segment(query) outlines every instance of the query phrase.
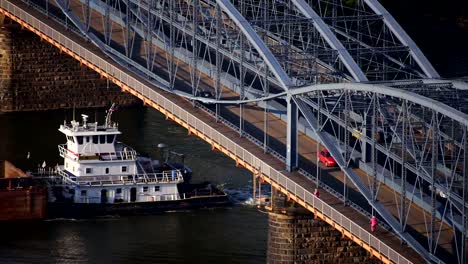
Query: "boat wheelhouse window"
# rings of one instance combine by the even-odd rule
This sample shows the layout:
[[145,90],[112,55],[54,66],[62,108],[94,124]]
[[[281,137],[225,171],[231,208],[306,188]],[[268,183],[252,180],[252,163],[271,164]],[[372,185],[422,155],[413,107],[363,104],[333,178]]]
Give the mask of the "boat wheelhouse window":
[[67,140],[73,142],[74,144],[74,137],[70,136],[67,136]]
[[85,170],[86,174],[91,174],[93,172],[92,168],[86,168]]
[[77,141],[79,145],[83,144],[83,136],[77,136],[76,139],[77,137]]
[[107,142],[108,144],[113,143],[115,136],[116,135],[107,135]]
[[100,135],[99,137],[100,141],[100,144],[102,144],[106,143],[106,136],[104,135]]
[[127,172],[128,168],[127,166],[122,166],[121,168],[121,172]]
[[90,140],[90,137],[88,136],[86,136],[86,142],[88,143],[92,142]]
[[105,174],[109,174],[109,168],[105,168]]
[[143,192],[148,192],[148,186],[144,186],[143,188]]
[[100,143],[99,142],[98,139],[99,141],[99,136],[95,135],[94,135],[92,139],[93,139],[93,143],[96,144]]
[[122,189],[121,188],[117,188],[116,190],[116,194],[121,194],[122,193]]
[[81,190],[81,196],[87,196],[87,190]]
[[155,193],[156,192],[160,191],[160,186],[155,186],[154,189]]

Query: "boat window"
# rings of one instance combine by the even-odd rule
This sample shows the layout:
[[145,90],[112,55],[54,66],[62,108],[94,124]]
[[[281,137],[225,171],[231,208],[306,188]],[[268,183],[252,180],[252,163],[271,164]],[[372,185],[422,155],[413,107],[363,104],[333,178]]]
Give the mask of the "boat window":
[[105,174],[109,174],[109,168],[105,168]]
[[155,192],[161,191],[160,190],[160,186],[155,186],[154,188]]
[[102,144],[106,143],[106,137],[107,136],[103,135],[98,136],[100,137],[100,143]]
[[88,143],[92,142],[90,140],[90,137],[88,136],[86,136],[86,142]]
[[86,174],[91,174],[92,172],[92,168],[86,168],[85,170]]
[[78,144],[81,144],[79,145],[83,144],[83,136],[77,136],[77,140]]
[[87,190],[81,190],[81,196],[87,196]]
[[107,135],[107,142],[108,144],[113,143],[115,136],[116,135]]
[[99,142],[98,143],[99,137],[100,136],[94,135],[93,138],[93,142],[94,144],[98,144]]
[[127,172],[128,168],[127,166],[122,166],[121,171],[122,172]]
[[143,192],[148,192],[148,186],[144,186],[143,188]]
[[121,188],[117,188],[116,190],[116,194],[121,194],[122,193],[122,189]]

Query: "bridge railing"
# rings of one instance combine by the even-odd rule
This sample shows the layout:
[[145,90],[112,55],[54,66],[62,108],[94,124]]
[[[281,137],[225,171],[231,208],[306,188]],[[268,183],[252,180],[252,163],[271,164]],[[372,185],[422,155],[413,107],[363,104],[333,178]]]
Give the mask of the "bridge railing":
[[261,160],[245,149],[184,109],[183,109],[154,90],[146,84],[139,81],[128,73],[97,55],[87,48],[74,41],[57,30],[44,23],[21,8],[7,1],[0,1],[0,7],[18,19],[25,26],[29,26],[31,30],[35,31],[50,38],[61,46],[66,48],[72,53],[79,56],[81,60],[85,61],[112,77],[117,81],[122,83],[163,108],[170,113],[215,142],[233,154],[238,158],[257,169],[263,174],[290,192],[310,206],[320,211],[327,217],[384,256],[393,262],[405,264],[411,262],[400,254],[374,236],[366,230],[324,202],[277,170]]

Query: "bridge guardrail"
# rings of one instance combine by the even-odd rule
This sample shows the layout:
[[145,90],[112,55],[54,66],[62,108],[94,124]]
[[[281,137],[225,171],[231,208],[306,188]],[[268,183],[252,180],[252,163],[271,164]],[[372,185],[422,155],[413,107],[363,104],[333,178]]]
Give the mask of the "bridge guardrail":
[[191,114],[187,111],[176,105],[150,87],[134,78],[124,71],[105,60],[94,54],[84,47],[80,45],[53,28],[47,25],[24,10],[6,0],[0,2],[0,7],[21,20],[20,22],[30,26],[31,29],[50,38],[61,46],[65,47],[72,52],[101,70],[105,73],[113,77],[117,81],[135,90],[163,108],[192,127],[211,139],[243,161],[251,165],[267,177],[271,179],[306,203],[310,206],[318,210],[335,223],[339,225],[381,254],[385,256],[390,260],[396,263],[406,264],[411,262],[367,231],[333,208],[296,183],[291,180],[280,172],[258,158],[251,153]]

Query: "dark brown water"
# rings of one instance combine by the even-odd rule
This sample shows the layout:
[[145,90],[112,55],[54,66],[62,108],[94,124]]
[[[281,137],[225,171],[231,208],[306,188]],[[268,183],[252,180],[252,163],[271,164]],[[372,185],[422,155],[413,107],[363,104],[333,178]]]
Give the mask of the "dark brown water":
[[[239,204],[229,209],[206,210],[186,212],[168,213],[152,216],[145,216],[91,220],[53,220],[3,225],[0,237],[0,263],[205,263],[264,263],[266,258],[267,220],[265,215],[250,207],[241,204],[250,194],[250,174],[236,167],[233,161],[218,153],[211,151],[209,145],[194,136],[187,136],[187,130],[167,120],[153,109],[135,108],[118,110],[114,116],[123,134],[119,139],[140,151],[157,157],[156,145],[163,141],[175,150],[186,154],[186,162],[194,171],[193,182],[207,180],[229,187],[235,198],[240,200]],[[45,160],[48,164],[53,165],[59,162],[57,144],[64,143],[64,138],[57,129],[66,117],[70,120],[72,111],[49,111],[51,112],[0,114],[0,159],[9,159],[22,168],[35,168]],[[87,110],[87,114],[94,118],[95,110]],[[30,160],[25,159],[29,151],[31,155]]]

